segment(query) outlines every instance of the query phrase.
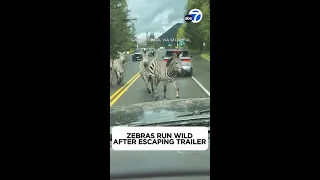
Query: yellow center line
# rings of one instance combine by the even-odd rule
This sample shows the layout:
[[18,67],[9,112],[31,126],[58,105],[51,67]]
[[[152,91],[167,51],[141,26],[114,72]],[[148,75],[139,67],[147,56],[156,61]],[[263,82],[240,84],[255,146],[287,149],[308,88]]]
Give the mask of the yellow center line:
[[125,93],[128,89],[140,76],[139,72],[137,76],[135,76],[135,78],[130,82],[131,83],[127,85],[123,90],[123,91],[120,92],[119,95],[114,98],[110,103],[110,107]]
[[[129,81],[120,88],[113,94],[112,95],[111,97],[110,95],[110,108],[124,93],[125,92],[126,92],[129,87],[140,77],[140,73],[139,72],[133,76]],[[158,56],[157,54],[152,61],[156,59]]]
[[127,85],[131,83],[131,80],[132,82],[135,78],[136,77],[140,74],[138,73],[136,74],[126,83],[113,94],[112,95],[111,97],[110,95],[110,101],[122,91]]

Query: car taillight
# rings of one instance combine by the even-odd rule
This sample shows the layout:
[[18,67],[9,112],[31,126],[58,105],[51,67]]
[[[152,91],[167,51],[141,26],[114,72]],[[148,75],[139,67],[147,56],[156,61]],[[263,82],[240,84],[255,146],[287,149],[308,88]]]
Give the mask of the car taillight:
[[190,60],[189,59],[185,59],[185,60],[182,61],[184,62],[190,62]]
[[167,62],[166,58],[165,60],[164,58],[163,62]]

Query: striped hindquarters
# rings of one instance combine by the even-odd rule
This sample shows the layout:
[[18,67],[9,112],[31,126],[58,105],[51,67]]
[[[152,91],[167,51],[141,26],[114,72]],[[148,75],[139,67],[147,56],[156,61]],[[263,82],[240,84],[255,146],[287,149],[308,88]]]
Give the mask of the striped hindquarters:
[[121,74],[125,72],[125,70],[124,61],[120,59],[114,59],[112,64],[112,68],[118,73]]
[[148,68],[149,76],[155,78],[159,80],[166,80],[169,78],[166,76],[166,72],[167,66],[166,68],[166,63],[165,63],[161,61],[153,61],[149,66]]
[[140,75],[144,77],[148,77],[149,73],[147,67],[148,69],[148,62],[144,61],[140,61],[142,62],[139,62],[139,71]]
[[149,76],[161,81],[165,81],[170,82],[176,79],[177,77],[177,72],[176,67],[178,63],[176,63],[177,60],[173,57],[169,59],[168,60],[166,63],[161,61],[155,61],[151,63],[148,69],[149,71]]

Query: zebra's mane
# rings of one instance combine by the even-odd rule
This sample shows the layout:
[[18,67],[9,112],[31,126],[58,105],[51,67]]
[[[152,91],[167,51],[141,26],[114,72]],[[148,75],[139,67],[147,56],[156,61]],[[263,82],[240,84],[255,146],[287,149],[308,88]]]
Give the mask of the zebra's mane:
[[174,58],[177,58],[177,54],[175,52],[171,58],[167,60],[166,66],[168,67],[171,63]]
[[174,58],[173,56],[171,57],[169,57],[171,58],[167,60],[166,66],[168,67],[171,63]]

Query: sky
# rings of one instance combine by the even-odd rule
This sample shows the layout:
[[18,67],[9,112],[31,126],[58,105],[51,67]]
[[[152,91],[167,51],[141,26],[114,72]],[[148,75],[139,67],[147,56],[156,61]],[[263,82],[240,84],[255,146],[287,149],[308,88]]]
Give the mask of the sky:
[[128,0],[128,7],[131,12],[131,17],[139,19],[135,23],[136,31],[138,39],[141,40],[145,39],[147,30],[150,34],[150,32],[154,32],[156,38],[157,38],[177,23],[183,23],[184,21],[185,12],[186,0]]

